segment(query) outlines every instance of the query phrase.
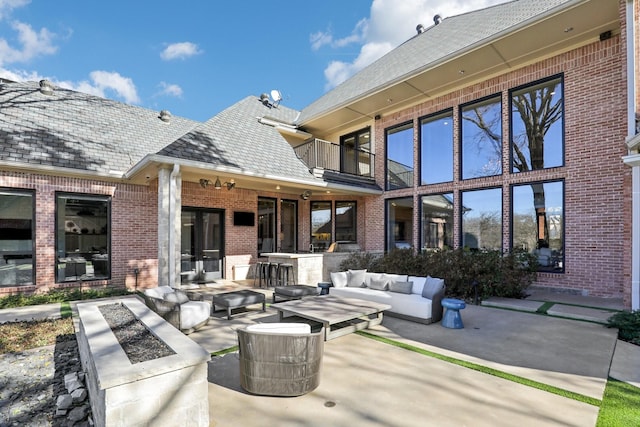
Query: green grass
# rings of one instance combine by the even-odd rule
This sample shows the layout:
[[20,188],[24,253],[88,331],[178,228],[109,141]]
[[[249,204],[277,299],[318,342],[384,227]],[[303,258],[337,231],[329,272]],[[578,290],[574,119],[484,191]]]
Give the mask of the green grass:
[[596,427],[640,426],[640,389],[627,383],[609,378],[605,391]]
[[238,351],[239,347],[238,346],[234,346],[229,348],[221,350],[211,353],[211,356],[214,357],[218,356],[222,356],[226,354]]

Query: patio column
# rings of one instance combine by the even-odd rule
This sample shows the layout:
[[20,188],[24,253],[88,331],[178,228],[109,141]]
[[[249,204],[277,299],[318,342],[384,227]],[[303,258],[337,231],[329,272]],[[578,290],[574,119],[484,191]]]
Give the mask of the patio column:
[[179,288],[181,284],[180,275],[181,225],[181,175],[179,165],[167,165],[160,168],[158,174],[158,286],[168,286]]

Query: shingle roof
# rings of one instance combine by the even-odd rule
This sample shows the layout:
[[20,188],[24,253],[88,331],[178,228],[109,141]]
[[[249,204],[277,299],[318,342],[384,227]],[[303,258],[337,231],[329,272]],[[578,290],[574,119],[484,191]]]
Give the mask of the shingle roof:
[[301,125],[314,118],[341,107],[362,97],[380,90],[392,83],[401,81],[444,60],[454,54],[489,39],[566,3],[571,0],[516,0],[483,9],[447,18],[438,25],[431,26],[424,32],[413,37],[353,76],[303,109],[297,122]]
[[57,87],[51,96],[41,93],[37,82],[21,83],[0,83],[0,162],[69,168],[99,174],[112,174],[116,172],[125,172],[149,153],[154,153],[196,127],[198,122],[175,116],[168,123],[159,119],[159,112]]
[[299,112],[280,105],[276,107],[265,105],[256,96],[248,96],[207,121],[162,150],[158,154],[184,159],[209,163],[214,167],[223,167],[234,168],[258,176],[279,176],[310,181],[316,181],[306,165],[297,157],[293,149],[275,127],[259,122],[260,117],[285,123],[293,123]]

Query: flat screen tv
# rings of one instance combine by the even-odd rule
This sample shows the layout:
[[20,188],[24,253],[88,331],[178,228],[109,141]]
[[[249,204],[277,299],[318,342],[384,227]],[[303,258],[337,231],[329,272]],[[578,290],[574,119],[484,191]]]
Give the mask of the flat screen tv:
[[233,216],[234,226],[255,226],[255,212],[245,212],[235,211]]

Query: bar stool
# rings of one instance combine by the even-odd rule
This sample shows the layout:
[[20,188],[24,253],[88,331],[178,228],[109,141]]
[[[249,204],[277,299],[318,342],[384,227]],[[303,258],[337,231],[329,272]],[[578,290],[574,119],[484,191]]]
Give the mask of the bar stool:
[[266,262],[258,261],[256,264],[256,269],[254,277],[254,288],[256,284],[256,278],[258,282],[258,287],[262,288],[264,283],[267,288],[269,284],[269,273],[270,263]]
[[280,263],[277,270],[276,281],[276,286],[287,286],[291,283],[295,286],[295,278],[293,270],[293,264],[287,263]]
[[268,268],[267,283],[267,287],[277,285],[278,277],[279,263],[275,262],[270,262]]

